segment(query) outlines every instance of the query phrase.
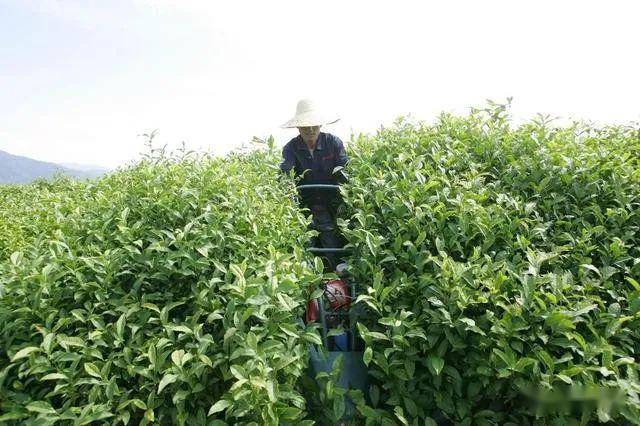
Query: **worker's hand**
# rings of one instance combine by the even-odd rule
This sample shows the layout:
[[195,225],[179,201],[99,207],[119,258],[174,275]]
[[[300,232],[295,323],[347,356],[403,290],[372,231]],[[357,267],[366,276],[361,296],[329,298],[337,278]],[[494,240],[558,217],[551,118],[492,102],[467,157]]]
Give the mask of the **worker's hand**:
[[332,175],[336,181],[340,184],[345,183],[348,181],[348,177],[345,171],[343,166],[338,166],[333,169]]

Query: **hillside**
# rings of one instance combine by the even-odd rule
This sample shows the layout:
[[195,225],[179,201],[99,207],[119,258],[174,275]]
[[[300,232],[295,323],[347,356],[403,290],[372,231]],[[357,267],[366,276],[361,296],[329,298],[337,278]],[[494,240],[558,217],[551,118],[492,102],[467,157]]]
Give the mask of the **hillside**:
[[77,170],[80,168],[69,168],[57,164],[35,160],[26,157],[13,155],[7,152],[0,150],[0,184],[28,183],[40,178],[48,179],[59,173],[78,178],[87,178],[96,177],[104,173],[104,170]]

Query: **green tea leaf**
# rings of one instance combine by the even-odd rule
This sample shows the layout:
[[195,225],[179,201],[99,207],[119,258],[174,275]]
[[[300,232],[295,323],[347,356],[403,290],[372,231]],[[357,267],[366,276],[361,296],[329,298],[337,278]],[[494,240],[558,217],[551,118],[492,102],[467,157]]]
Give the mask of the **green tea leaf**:
[[367,347],[364,352],[363,357],[364,364],[368,366],[371,361],[373,356],[373,352],[371,347]]
[[67,380],[68,378],[64,374],[58,373],[51,373],[42,377],[40,380],[46,381],[47,380],[63,380],[61,379]]
[[232,402],[231,402],[227,400],[220,400],[213,404],[210,408],[210,409],[208,413],[209,416],[218,412],[222,411],[231,406],[232,406]]
[[158,386],[158,394],[160,394],[165,387],[170,384],[176,382],[178,375],[174,374],[165,374],[161,380]]
[[29,411],[34,412],[45,414],[57,414],[56,410],[46,401],[35,401],[26,405],[26,409]]
[[17,360],[28,357],[31,353],[37,352],[41,350],[40,349],[39,347],[30,346],[32,347],[27,347],[20,350],[13,355],[11,359],[11,362],[15,362]]
[[84,370],[90,375],[97,378],[102,378],[102,376],[99,369],[95,364],[91,363],[85,363],[84,366]]
[[344,397],[337,397],[333,399],[333,412],[334,418],[338,420],[342,418],[344,416],[345,412],[345,406]]
[[442,358],[435,356],[432,355],[427,358],[427,363],[430,369],[435,375],[439,375],[442,370],[444,366],[444,361]]

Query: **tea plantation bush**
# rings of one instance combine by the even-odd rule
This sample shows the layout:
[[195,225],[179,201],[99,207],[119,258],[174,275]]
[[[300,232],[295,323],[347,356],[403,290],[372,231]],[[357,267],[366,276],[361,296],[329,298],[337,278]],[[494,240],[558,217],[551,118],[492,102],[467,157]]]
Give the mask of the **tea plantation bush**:
[[354,424],[566,425],[602,422],[640,424],[639,374],[640,330],[640,133],[626,126],[597,128],[581,124],[562,128],[543,118],[510,127],[506,106],[494,105],[463,118],[444,114],[432,125],[403,120],[373,136],[357,137],[350,146],[349,182],[344,188],[344,220],[339,223],[353,251],[349,271],[364,290],[357,305],[367,310],[359,325],[372,384],[366,395],[337,388],[337,371],[320,378],[316,395],[307,394],[308,345],[320,343],[317,331],[300,323],[309,293],[322,279],[319,262],[310,262],[303,248],[309,242],[308,219],[295,203],[292,181],[277,177],[278,151],[239,153],[222,158],[156,152],[134,165],[95,181],[78,182],[62,179],[23,186],[0,186],[0,422],[11,424],[289,424],[334,423],[346,411],[344,394],[358,407]]
[[17,423],[56,424],[228,424],[273,424],[300,424],[307,414],[298,383],[307,363],[307,342],[320,342],[317,333],[300,325],[308,284],[318,279],[318,271],[305,264],[303,246],[308,239],[307,220],[293,201],[293,185],[276,181],[277,154],[257,152],[220,159],[153,155],[138,164],[94,182],[73,184],[69,182],[42,183],[18,189],[12,196],[23,201],[12,209],[3,205],[4,215],[30,210],[23,206],[32,202],[34,210],[27,221],[45,220],[40,236],[18,226],[16,236],[26,235],[20,244],[4,240],[4,250],[13,245],[12,254],[0,264],[0,420]]
[[10,254],[26,245],[39,236],[47,235],[55,230],[56,217],[67,215],[66,209],[73,210],[81,200],[77,197],[84,184],[62,176],[50,182],[42,180],[28,185],[0,185],[0,260],[8,258]]
[[359,302],[367,306],[370,317],[359,325],[366,344],[365,359],[371,370],[370,406],[360,403],[359,412],[370,424],[433,424],[434,419],[457,424],[583,424],[601,421],[640,423],[639,379],[640,322],[640,136],[637,129],[625,127],[594,128],[580,124],[558,129],[544,117],[511,129],[505,106],[495,105],[462,118],[444,114],[433,126],[404,120],[372,137],[359,137],[351,148],[350,182],[344,191],[349,213],[341,226],[354,251],[351,273],[367,287]]

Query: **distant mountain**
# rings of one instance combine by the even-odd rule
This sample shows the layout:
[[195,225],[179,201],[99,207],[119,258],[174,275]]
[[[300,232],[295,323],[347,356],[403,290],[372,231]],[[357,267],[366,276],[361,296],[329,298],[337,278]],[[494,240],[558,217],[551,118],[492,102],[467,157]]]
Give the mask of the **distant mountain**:
[[25,157],[13,155],[0,150],[0,184],[27,183],[40,178],[46,179],[54,177],[57,174],[62,174],[73,177],[80,178],[91,178],[99,176],[109,171],[102,168],[98,169],[88,168],[83,166],[72,168],[53,163],[45,162],[32,159]]

